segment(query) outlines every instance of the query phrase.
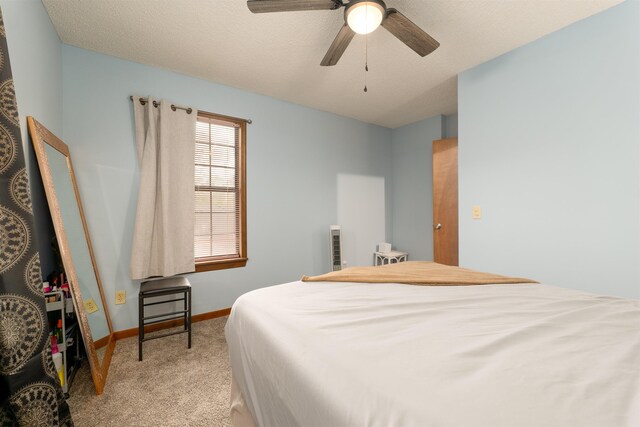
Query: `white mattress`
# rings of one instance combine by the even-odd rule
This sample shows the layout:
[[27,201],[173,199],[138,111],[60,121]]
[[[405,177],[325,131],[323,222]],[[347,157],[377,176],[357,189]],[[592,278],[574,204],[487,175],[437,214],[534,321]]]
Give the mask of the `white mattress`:
[[594,295],[540,284],[492,285],[447,287],[350,283],[292,283],[247,292],[235,302],[226,329],[233,374],[255,421],[261,426],[510,426],[640,426],[640,301]]

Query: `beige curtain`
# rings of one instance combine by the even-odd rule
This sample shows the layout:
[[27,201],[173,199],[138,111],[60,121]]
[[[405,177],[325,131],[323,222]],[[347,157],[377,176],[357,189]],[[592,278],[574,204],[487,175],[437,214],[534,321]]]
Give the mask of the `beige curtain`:
[[158,107],[154,107],[154,101],[150,96],[144,106],[140,102],[140,97],[134,97],[134,105],[137,153],[140,170],[140,182],[130,270],[132,279],[142,279],[154,276],[167,276],[194,271],[194,163],[196,112],[194,108],[190,114],[180,108],[173,112],[170,102],[160,101]]

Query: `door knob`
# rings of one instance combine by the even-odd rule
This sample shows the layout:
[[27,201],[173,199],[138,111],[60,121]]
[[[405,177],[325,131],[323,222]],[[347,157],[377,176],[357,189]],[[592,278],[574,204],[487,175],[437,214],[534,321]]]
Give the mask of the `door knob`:
[[443,226],[439,223],[435,225],[434,224],[434,229],[437,230],[441,229],[442,227]]

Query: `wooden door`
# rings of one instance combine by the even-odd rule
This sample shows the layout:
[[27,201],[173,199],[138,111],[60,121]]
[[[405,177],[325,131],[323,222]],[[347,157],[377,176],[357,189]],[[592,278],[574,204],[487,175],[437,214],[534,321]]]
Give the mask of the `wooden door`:
[[434,261],[443,264],[457,266],[459,261],[458,256],[458,142],[456,138],[433,141],[432,149],[433,179],[433,223],[434,245]]

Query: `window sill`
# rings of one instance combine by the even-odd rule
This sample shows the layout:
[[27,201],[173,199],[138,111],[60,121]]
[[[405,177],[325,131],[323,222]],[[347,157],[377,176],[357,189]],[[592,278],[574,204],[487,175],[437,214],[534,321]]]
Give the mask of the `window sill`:
[[245,267],[245,266],[249,258],[228,258],[226,259],[219,259],[203,260],[196,263],[195,268],[195,272],[202,272],[236,268]]

